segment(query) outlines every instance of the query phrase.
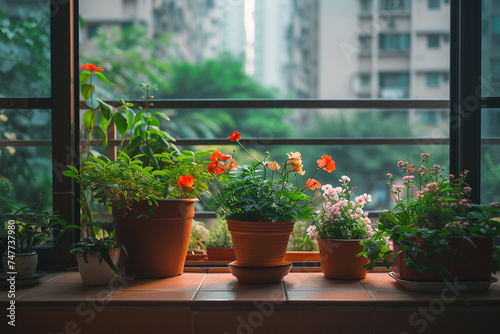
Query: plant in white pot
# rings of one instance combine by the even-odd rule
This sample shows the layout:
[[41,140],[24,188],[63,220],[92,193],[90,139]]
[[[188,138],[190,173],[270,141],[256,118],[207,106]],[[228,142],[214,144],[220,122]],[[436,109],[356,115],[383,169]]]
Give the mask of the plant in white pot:
[[38,254],[35,247],[41,245],[51,245],[57,241],[63,233],[71,229],[80,227],[73,225],[68,225],[66,221],[55,214],[51,212],[41,211],[32,211],[26,208],[20,208],[13,214],[12,219],[8,221],[4,227],[8,237],[5,243],[5,251],[2,258],[5,272],[17,272],[17,278],[26,278],[31,277],[35,274],[38,263]]
[[121,247],[114,238],[110,237],[98,238],[91,236],[83,239],[79,242],[74,244],[70,252],[75,256],[83,283],[86,285],[106,285],[117,275],[121,275],[120,269],[117,266],[118,259]]

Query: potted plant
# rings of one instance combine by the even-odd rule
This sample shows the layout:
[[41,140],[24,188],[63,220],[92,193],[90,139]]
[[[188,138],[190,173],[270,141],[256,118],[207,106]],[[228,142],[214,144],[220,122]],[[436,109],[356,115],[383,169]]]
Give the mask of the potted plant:
[[206,238],[208,237],[209,231],[205,226],[204,222],[193,220],[192,223],[191,234],[189,243],[188,248],[188,253],[186,257],[186,261],[202,261],[205,257],[205,249],[206,251],[205,242]]
[[222,219],[218,218],[215,225],[210,230],[205,244],[207,251],[207,256],[208,260],[215,261],[233,261],[236,259],[230,232],[226,223]]
[[55,243],[65,231],[79,227],[75,225],[68,225],[66,221],[55,214],[55,213],[43,211],[32,211],[27,208],[19,208],[13,215],[12,219],[8,221],[4,227],[8,237],[5,241],[5,251],[2,258],[3,262],[3,267],[6,272],[17,272],[16,278],[26,278],[33,277],[36,271],[38,263],[38,254],[35,248],[36,246]]
[[[113,237],[97,238],[93,236],[83,238],[80,242],[74,244],[72,249],[69,252],[75,256],[82,281],[86,285],[106,285],[117,275],[122,275],[117,265],[118,259],[120,252],[120,246]],[[101,263],[104,259],[105,264]]]
[[110,208],[114,221],[117,241],[127,249],[127,255],[122,253],[123,269],[129,275],[148,278],[170,277],[182,274],[191,232],[191,223],[194,216],[194,209],[197,193],[202,193],[207,187],[206,183],[212,176],[207,170],[211,151],[203,151],[197,152],[185,151],[179,154],[175,152],[155,155],[156,158],[160,159],[165,167],[159,170],[153,170],[153,167],[143,167],[143,162],[139,160],[140,156],[130,157],[122,152],[118,152],[117,161],[112,161],[105,157],[100,158],[94,157],[79,170],[71,166],[63,174],[75,179],[83,189],[89,190],[98,202]]
[[364,250],[359,241],[369,238],[373,232],[367,212],[363,210],[365,204],[371,201],[371,195],[364,194],[353,198],[354,187],[350,188],[350,177],[343,175],[340,180],[341,186],[337,187],[327,184],[322,186],[323,194],[323,201],[319,210],[313,217],[313,222],[308,231],[309,235],[317,240],[320,252],[321,268],[326,278],[343,279],[364,279],[368,271],[363,267],[370,262],[366,257],[360,257],[356,255]]
[[408,162],[399,161],[397,165],[404,174],[403,183],[391,186],[394,176],[389,173],[387,183],[396,202],[395,211],[382,211],[379,217],[378,232],[364,244],[364,254],[372,261],[366,268],[371,269],[377,260],[383,259],[387,267],[392,251],[387,247],[379,247],[386,240],[393,242],[394,254],[392,259],[394,275],[401,280],[416,281],[441,281],[445,279],[455,279],[466,282],[477,281],[490,281],[491,273],[498,267],[498,263],[492,266],[494,259],[497,263],[500,258],[492,255],[495,251],[492,238],[500,234],[500,222],[493,218],[499,216],[498,202],[493,203],[489,206],[471,204],[469,199],[470,187],[465,181],[468,171],[464,171],[457,178],[453,175],[443,175],[443,170],[439,165],[430,163],[428,154],[422,153],[422,165],[418,167]]
[[[335,169],[335,163],[330,156],[325,155],[317,161],[318,166],[313,176],[301,184],[297,177],[305,175],[300,152],[289,153],[282,165],[274,161],[270,161],[268,153],[262,161],[255,158],[240,142],[241,136],[236,130],[228,139],[236,142],[255,160],[252,165],[237,166],[236,162],[232,156],[216,151],[212,154],[209,171],[217,177],[210,181],[210,193],[213,199],[209,205],[215,208],[220,217],[226,219],[235,250],[236,260],[230,267],[234,275],[236,269],[239,281],[253,281],[238,274],[248,272],[255,273],[255,268],[262,268],[260,273],[251,277],[259,277],[258,282],[279,281],[287,274],[291,267],[291,263],[285,263],[284,259],[289,238],[296,220],[310,218],[312,208],[310,204],[314,196],[308,196],[305,192],[310,189],[317,189],[321,186],[313,177],[321,169],[331,172]],[[270,276],[266,280],[266,273],[271,269],[280,274],[276,276]]]

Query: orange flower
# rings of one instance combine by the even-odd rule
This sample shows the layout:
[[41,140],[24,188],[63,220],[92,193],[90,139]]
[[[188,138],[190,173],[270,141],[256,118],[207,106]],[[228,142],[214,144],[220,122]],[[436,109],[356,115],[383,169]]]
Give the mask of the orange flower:
[[280,170],[280,164],[278,164],[278,163],[274,161],[275,162],[268,162],[266,163],[269,169],[273,171],[278,170]]
[[89,70],[90,72],[99,71],[103,71],[105,70],[101,67],[97,67],[93,64],[89,63],[88,65],[82,64],[81,67],[83,69]]
[[321,183],[314,179],[310,178],[306,181],[306,187],[307,187],[312,190],[318,189],[321,188]]
[[237,164],[235,160],[233,160],[228,164],[224,162],[226,162],[231,160],[233,156],[223,154],[219,151],[214,151],[211,156],[210,158],[212,162],[207,166],[207,169],[209,173],[216,175],[222,174],[223,173],[229,169],[230,170],[236,168]]
[[305,171],[301,169],[303,168],[300,152],[290,152],[292,153],[287,153],[288,158],[287,162],[288,161],[291,167],[292,171],[296,172],[301,175],[305,175]]
[[194,180],[193,176],[189,175],[190,176],[183,175],[182,174],[177,182],[177,184],[185,190],[190,191],[193,189],[194,181]]
[[239,141],[241,138],[241,136],[239,132],[235,131],[233,131],[232,135],[229,137],[227,138],[231,141]]
[[322,157],[322,159],[317,160],[318,166],[318,168],[321,168],[330,173],[336,169],[335,163],[330,156],[324,154]]

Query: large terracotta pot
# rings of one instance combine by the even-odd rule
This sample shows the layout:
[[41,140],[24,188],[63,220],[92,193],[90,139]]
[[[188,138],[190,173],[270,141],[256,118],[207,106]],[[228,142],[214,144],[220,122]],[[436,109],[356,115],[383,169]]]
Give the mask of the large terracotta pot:
[[257,267],[276,266],[283,265],[289,238],[294,226],[294,222],[255,222],[239,221],[227,219],[228,228],[231,234],[237,262],[239,266]]
[[330,239],[318,238],[318,244],[320,251],[320,262],[322,270],[326,278],[341,279],[362,279],[366,277],[367,271],[363,266],[369,263],[369,259],[362,257],[356,257],[357,254],[363,251],[363,247],[359,244],[360,240],[356,239],[351,240],[345,239]]
[[[434,259],[430,264],[434,264],[438,263],[444,266],[450,273],[448,276],[444,277],[438,275],[435,271],[431,270],[421,273],[407,267],[405,261],[407,257],[404,253],[399,254],[393,261],[393,269],[395,276],[403,280],[416,281],[442,281],[445,279],[465,282],[480,281],[489,281],[491,278],[493,246],[493,242],[490,238],[482,237],[470,237],[476,248],[467,240],[461,237],[451,237],[450,243],[452,250],[444,253]],[[394,255],[402,250],[402,245],[394,245]],[[465,261],[461,261],[453,254],[455,251],[465,257]],[[424,251],[427,248],[424,242],[421,247]]]
[[[98,254],[88,254],[87,257],[88,263],[85,263],[82,253],[77,253],[76,257],[78,265],[78,269],[84,285],[108,285],[115,276],[114,272],[103,259],[99,265]],[[120,248],[115,250],[109,250],[110,257],[116,266],[120,252]]]
[[157,278],[178,276],[183,273],[191,232],[191,226],[194,215],[195,202],[199,199],[173,199],[171,200],[158,200],[158,205],[153,215],[149,215],[150,206],[145,202],[134,203],[131,211],[113,210],[113,215],[117,242],[125,247],[127,254],[122,252],[120,263],[125,273],[140,278]]

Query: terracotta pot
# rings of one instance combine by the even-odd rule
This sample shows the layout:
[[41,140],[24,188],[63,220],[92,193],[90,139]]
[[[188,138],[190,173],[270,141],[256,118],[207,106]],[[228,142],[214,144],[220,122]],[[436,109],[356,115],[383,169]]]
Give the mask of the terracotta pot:
[[363,247],[359,244],[360,240],[356,239],[351,240],[345,239],[328,239],[320,238],[317,240],[320,251],[320,262],[322,270],[326,278],[341,279],[348,279],[353,280],[358,279],[362,279],[366,277],[367,271],[363,266],[369,263],[369,259],[362,257],[356,257],[357,254],[363,251]]
[[[120,259],[120,263],[125,273],[140,278],[159,278],[176,276],[183,273],[185,261],[189,243],[195,203],[198,199],[174,199],[170,200],[159,200],[153,215],[149,214],[150,206],[145,202],[134,203],[131,211],[125,212],[113,209],[113,215],[117,242],[123,245],[128,253],[122,252]],[[142,214],[146,216],[137,217]]]
[[231,234],[237,262],[239,266],[255,267],[274,266],[283,265],[289,238],[294,226],[294,222],[250,222],[227,219],[228,228]]
[[[421,273],[407,267],[405,261],[407,257],[404,253],[399,254],[393,261],[393,269],[395,276],[403,280],[416,281],[443,281],[444,279],[453,280],[457,279],[464,282],[481,281],[489,281],[491,278],[493,246],[493,242],[490,238],[482,237],[469,237],[477,247],[475,247],[467,240],[460,237],[451,237],[450,243],[452,250],[442,254],[430,262],[431,265],[438,263],[444,266],[450,273],[447,277],[439,276],[435,271],[431,270]],[[467,259],[463,263],[452,253],[456,251]],[[394,245],[394,255],[402,250],[402,245]],[[422,242],[422,249],[426,251],[427,245]]]
[[[115,276],[114,272],[103,259],[99,265],[98,254],[87,255],[88,263],[84,263],[83,254],[79,253],[75,255],[78,263],[78,269],[84,285],[108,285]],[[120,248],[116,250],[110,250],[109,253],[112,260],[115,265],[117,264],[120,252]]]
[[234,261],[236,258],[234,248],[223,248],[211,247],[207,247],[207,257],[209,261]]
[[3,267],[5,272],[16,272],[16,278],[25,278],[34,276],[37,268],[38,262],[38,253],[35,251],[30,251],[32,252],[15,253],[14,263],[15,269],[11,270],[9,267],[9,263],[11,264],[12,260],[8,256],[8,252],[5,252],[2,257]]

